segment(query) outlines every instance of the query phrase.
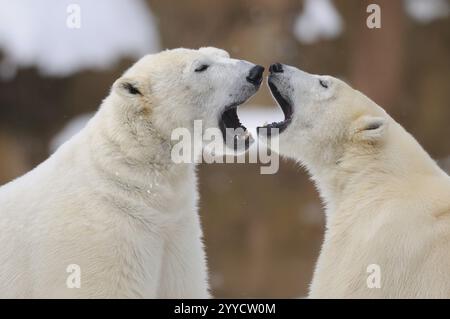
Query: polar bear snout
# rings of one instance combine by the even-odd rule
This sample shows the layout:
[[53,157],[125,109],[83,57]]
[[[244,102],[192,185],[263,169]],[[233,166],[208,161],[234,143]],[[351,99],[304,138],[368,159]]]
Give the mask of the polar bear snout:
[[248,76],[246,78],[247,81],[255,85],[255,86],[259,86],[261,84],[262,80],[263,73],[265,69],[264,67],[260,65],[256,65],[250,69]]
[[280,63],[274,63],[269,68],[268,86],[273,97],[281,109],[284,115],[284,120],[279,122],[274,122],[257,128],[258,135],[263,132],[269,136],[285,131],[292,122],[294,113],[294,106],[290,81],[290,74],[286,74],[289,72],[284,72],[285,66]]
[[283,71],[283,66],[282,64],[277,62],[277,63],[272,64],[269,68],[270,73],[283,73],[284,69]]

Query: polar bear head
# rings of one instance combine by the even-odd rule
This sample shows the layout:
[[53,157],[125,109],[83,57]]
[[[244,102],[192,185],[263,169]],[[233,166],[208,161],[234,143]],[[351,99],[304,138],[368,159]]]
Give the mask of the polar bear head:
[[202,120],[203,128],[216,128],[222,130],[222,137],[228,141],[233,141],[238,138],[246,140],[247,148],[251,138],[237,116],[236,108],[250,98],[258,89],[262,81],[263,67],[242,60],[232,59],[226,51],[219,49],[208,47],[195,50],[180,48],[145,56],[137,62],[129,69],[113,85],[112,94],[115,101],[115,108],[119,108],[121,113],[120,117],[134,123],[139,122],[143,125],[151,126],[161,136],[165,139],[170,139],[171,133],[175,128],[186,128],[192,130],[195,120]]
[[362,189],[374,189],[375,185],[384,184],[391,177],[397,182],[400,178],[414,180],[414,174],[425,176],[444,175],[442,171],[414,138],[379,106],[363,94],[335,77],[309,74],[294,67],[277,63],[272,65],[269,69],[268,85],[274,98],[284,112],[285,120],[277,123],[273,123],[258,129],[260,135],[269,129],[274,129],[279,142],[279,149],[272,149],[299,162],[306,167],[329,208],[342,198],[343,192],[351,196]]
[[277,63],[271,66],[268,84],[274,98],[282,109],[285,115],[284,121],[267,125],[266,129],[276,129],[274,134],[279,133],[279,145],[281,154],[298,160],[308,168],[316,171],[329,167],[333,167],[349,154],[373,154],[381,149],[386,136],[391,119],[384,110],[368,98],[342,81],[333,77],[309,74],[294,67]]

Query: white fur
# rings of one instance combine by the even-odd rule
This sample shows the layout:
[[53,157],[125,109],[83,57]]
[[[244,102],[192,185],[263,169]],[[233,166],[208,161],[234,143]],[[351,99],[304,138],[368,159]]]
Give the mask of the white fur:
[[[294,108],[292,123],[280,136],[280,153],[296,160],[306,167],[315,183],[326,205],[326,234],[310,290],[310,298],[450,298],[450,178],[435,163],[413,137],[409,134],[380,107],[361,93],[353,89],[340,80],[327,76],[312,75],[289,66],[283,65],[284,72],[271,74],[271,80],[286,100],[290,101]],[[368,288],[367,279],[371,274],[366,271],[370,264],[379,264],[381,272],[381,288]],[[328,88],[321,87],[319,80],[323,80]]]
[[[213,48],[205,48],[198,50],[176,49],[144,57],[133,66],[117,81],[98,112],[81,132],[65,144],[47,160],[29,173],[0,188],[0,297],[7,298],[70,298],[74,297],[89,298],[209,298],[207,272],[197,205],[197,192],[195,168],[193,164],[174,164],[170,158],[170,132],[177,127],[192,128],[194,119],[202,119],[206,126],[217,127],[219,114],[226,105],[248,98],[257,90],[244,79],[254,64],[231,59],[225,51]],[[65,283],[69,275],[65,270],[71,263],[81,266],[81,288],[68,288]],[[211,65],[208,70],[200,73],[193,71],[201,64]],[[127,89],[129,83],[142,94],[132,94]]]

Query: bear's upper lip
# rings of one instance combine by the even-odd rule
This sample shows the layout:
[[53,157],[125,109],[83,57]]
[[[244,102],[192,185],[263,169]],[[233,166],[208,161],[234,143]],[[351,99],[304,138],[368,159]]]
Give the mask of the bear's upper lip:
[[278,122],[274,122],[257,128],[258,134],[263,127],[269,136],[270,132],[271,134],[272,129],[278,129],[278,134],[284,131],[292,121],[293,113],[293,108],[292,104],[289,99],[283,96],[275,84],[272,77],[270,75],[268,79],[268,84],[271,92],[274,98],[277,102],[281,108],[284,114],[285,120]]
[[237,107],[242,104],[246,102],[246,100],[241,100],[243,101],[234,102],[226,106],[220,117],[219,122],[219,127],[222,133],[225,143],[228,144],[232,143],[229,147],[237,150],[239,143],[243,145],[247,150],[253,141],[252,135],[248,132],[246,127],[242,125],[237,114]]

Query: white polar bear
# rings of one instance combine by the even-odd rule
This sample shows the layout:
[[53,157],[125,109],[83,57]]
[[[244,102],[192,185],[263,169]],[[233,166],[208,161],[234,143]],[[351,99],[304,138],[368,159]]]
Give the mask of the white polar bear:
[[307,168],[319,191],[326,206],[326,234],[310,289],[310,298],[450,298],[450,178],[434,162],[413,137],[409,134],[380,107],[361,93],[336,78],[309,74],[293,67],[277,63],[271,66],[268,83],[272,93],[285,114],[285,120],[268,126],[280,130],[279,139],[280,153],[296,160]]
[[175,164],[171,159],[171,131],[179,126],[193,130],[193,121],[200,118],[206,127],[241,127],[236,114],[236,107],[252,96],[260,86],[263,68],[242,60],[231,59],[225,51],[213,48],[203,48],[198,50],[176,49],[146,56],[140,60],[118,79],[97,113],[82,131],[61,147],[47,160],[29,173],[0,188],[0,297],[63,298],[209,298],[207,271],[202,241],[202,234],[197,211],[197,190],[194,164]]

